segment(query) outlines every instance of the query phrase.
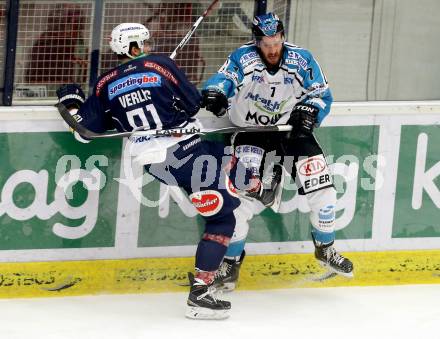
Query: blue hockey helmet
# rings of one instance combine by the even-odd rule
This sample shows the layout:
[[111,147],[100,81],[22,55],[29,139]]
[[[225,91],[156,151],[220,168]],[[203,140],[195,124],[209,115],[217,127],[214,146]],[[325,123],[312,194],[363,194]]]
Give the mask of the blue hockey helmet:
[[271,12],[266,14],[265,14],[254,17],[252,31],[255,39],[259,40],[265,36],[273,36],[280,32],[284,32],[284,27],[282,22],[276,14]]

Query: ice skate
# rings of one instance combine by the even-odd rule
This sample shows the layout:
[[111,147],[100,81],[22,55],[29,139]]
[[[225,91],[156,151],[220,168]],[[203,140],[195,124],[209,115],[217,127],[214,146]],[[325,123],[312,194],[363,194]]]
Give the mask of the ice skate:
[[239,273],[240,268],[245,256],[245,251],[243,250],[239,260],[225,258],[219,268],[216,274],[214,282],[214,286],[219,290],[227,292],[233,291],[237,287],[238,283]]
[[264,206],[269,207],[273,205],[277,197],[277,194],[282,187],[283,172],[281,165],[276,164],[271,171],[263,176],[258,188],[252,191],[247,193],[246,196],[259,200]]
[[231,307],[231,303],[227,301],[218,300],[216,296],[216,289],[212,284],[208,285],[202,280],[195,278],[192,273],[188,273],[188,277],[191,285],[187,303],[187,308],[185,316],[188,318],[195,319],[219,320],[229,317],[229,311]]
[[327,276],[320,280],[324,280],[332,277],[336,274],[351,278],[353,277],[353,265],[351,261],[340,254],[336,250],[333,246],[334,242],[327,244],[321,245],[314,241],[315,245],[315,257],[319,262],[323,266],[328,269]]

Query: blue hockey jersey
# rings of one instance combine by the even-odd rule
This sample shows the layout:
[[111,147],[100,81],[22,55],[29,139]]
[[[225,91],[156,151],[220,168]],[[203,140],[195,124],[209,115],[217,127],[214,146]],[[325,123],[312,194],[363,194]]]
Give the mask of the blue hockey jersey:
[[181,126],[197,113],[200,107],[201,97],[196,87],[188,81],[185,75],[169,57],[154,55],[148,55],[139,57],[121,65],[101,75],[97,81],[92,94],[81,107],[78,113],[82,119],[81,124],[93,131],[100,133],[114,128],[120,131],[130,131],[143,125],[148,129],[166,129]]

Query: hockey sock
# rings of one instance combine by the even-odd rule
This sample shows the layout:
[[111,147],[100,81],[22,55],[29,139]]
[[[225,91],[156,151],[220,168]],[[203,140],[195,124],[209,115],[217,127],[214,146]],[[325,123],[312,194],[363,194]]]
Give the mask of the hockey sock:
[[203,281],[206,285],[210,285],[214,281],[215,275],[215,271],[202,271],[197,268],[196,269],[196,273],[195,278]]
[[314,239],[316,245],[319,246],[331,243],[332,242],[335,240],[335,233],[334,231],[329,233],[325,232],[323,232],[313,227],[312,228],[311,232]]
[[225,236],[215,235],[218,237],[222,237],[227,238],[227,243],[221,242],[211,239],[207,239],[206,235],[199,243],[196,254],[196,258],[195,265],[199,270],[209,272],[217,270],[223,258],[227,248],[230,238],[224,237]]
[[245,245],[245,241],[243,240],[241,241],[233,242],[230,243],[225,255],[225,258],[230,259],[234,259],[237,261],[239,260],[242,252],[243,252]]

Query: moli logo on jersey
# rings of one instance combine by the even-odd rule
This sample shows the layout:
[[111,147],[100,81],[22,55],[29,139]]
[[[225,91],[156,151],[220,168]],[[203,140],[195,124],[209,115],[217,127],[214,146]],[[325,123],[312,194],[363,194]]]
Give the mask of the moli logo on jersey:
[[269,125],[275,125],[280,119],[282,115],[281,114],[277,114],[269,116],[267,115],[254,113],[248,112],[246,116],[246,121],[252,121],[257,125],[264,125],[262,126]]
[[214,215],[220,211],[223,205],[223,198],[221,194],[217,191],[211,190],[205,190],[207,191],[202,191],[190,194],[189,198],[193,205],[202,216],[210,216]]
[[155,73],[149,72],[143,73],[135,74],[128,76],[122,78],[109,84],[108,91],[108,96],[111,101],[115,96],[140,88],[157,87],[161,86],[161,76]]
[[301,175],[308,176],[315,175],[321,173],[326,167],[325,160],[324,160],[321,155],[320,157],[313,157],[305,160],[300,166],[298,170]]

